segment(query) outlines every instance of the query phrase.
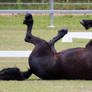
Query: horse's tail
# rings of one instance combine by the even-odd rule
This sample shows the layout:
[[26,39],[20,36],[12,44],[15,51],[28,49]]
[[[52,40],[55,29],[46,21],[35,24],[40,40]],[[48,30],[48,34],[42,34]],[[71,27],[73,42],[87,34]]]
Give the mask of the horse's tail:
[[31,76],[32,72],[30,68],[26,71],[24,72],[22,72],[22,76],[24,77],[24,80],[29,78]]
[[24,72],[20,71],[20,69],[15,67],[13,68],[6,68],[1,70],[0,73],[0,80],[23,80],[27,79],[31,76],[32,72],[31,69],[28,69],[28,70]]

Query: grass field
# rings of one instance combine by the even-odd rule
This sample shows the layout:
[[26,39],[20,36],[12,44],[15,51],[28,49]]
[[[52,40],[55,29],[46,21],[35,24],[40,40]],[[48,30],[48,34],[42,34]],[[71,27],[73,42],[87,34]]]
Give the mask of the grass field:
[[[34,75],[32,75],[28,80],[22,81],[0,81],[0,92],[37,92],[92,92],[92,81],[78,80],[48,80],[42,80],[37,77]],[[24,17],[23,15],[18,15],[20,16],[4,17],[6,16],[1,17],[0,15],[0,50],[32,50],[34,46],[32,44],[26,43],[25,44],[24,39],[26,31],[26,26],[22,24]],[[79,16],[67,15],[69,16],[55,16],[54,18],[54,22],[55,28],[51,28],[47,27],[50,25],[50,17],[48,16],[34,16],[34,20],[33,33],[34,35],[44,39],[47,41],[48,41],[54,37],[57,33],[58,30],[65,27],[69,29],[69,33],[70,31],[77,32],[85,32],[85,29],[80,25],[79,21],[82,19],[92,19],[92,17],[91,15],[87,15]],[[18,67],[23,71],[27,70],[29,66],[28,63],[28,59],[26,58],[0,58],[0,70],[4,68],[11,67]],[[58,41],[55,46],[57,50],[57,51],[61,51],[63,49],[77,47],[85,47],[85,44],[90,40],[86,39],[84,40],[82,39],[73,39],[73,43],[62,43],[61,40]],[[92,30],[91,28],[88,32]]]

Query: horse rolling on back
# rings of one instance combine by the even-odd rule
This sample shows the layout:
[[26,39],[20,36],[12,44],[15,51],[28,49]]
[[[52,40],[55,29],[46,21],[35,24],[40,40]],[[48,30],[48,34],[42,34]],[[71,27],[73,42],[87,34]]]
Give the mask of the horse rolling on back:
[[61,38],[66,34],[68,30],[66,28],[59,31],[58,34],[58,35],[48,42],[46,42],[46,41],[42,39],[32,35],[33,18],[31,14],[27,14],[25,17],[24,24],[28,25],[27,26],[27,31],[25,39],[26,42],[34,44],[35,47],[31,54],[30,53],[29,60],[29,65],[33,74],[34,74],[40,78],[43,79],[80,79],[91,80],[92,78],[92,52],[91,54],[92,50],[92,46],[90,45],[87,47],[83,48],[79,47],[81,48],[72,48],[64,50],[60,52],[56,52],[56,50],[54,46],[55,42],[59,40]]
[[[27,25],[27,30],[25,38],[25,42],[31,43],[35,46],[33,50],[28,59],[29,63],[30,69],[24,72],[22,72],[17,68],[7,68],[0,71],[0,79],[3,80],[24,80],[30,77],[32,73],[39,77],[39,78],[44,79],[50,80],[53,79],[71,79],[92,80],[92,47],[92,40],[87,44],[85,48],[72,48],[64,50],[60,52],[57,52],[54,46],[56,42],[60,39],[64,37],[65,34],[67,34],[68,29],[66,28],[59,30],[57,36],[53,38],[53,39],[48,42],[40,38],[33,35],[32,34],[33,19],[32,15],[30,14],[26,14],[25,18],[23,23]],[[84,22],[83,24],[81,23],[84,27]],[[86,30],[88,28],[87,26]]]

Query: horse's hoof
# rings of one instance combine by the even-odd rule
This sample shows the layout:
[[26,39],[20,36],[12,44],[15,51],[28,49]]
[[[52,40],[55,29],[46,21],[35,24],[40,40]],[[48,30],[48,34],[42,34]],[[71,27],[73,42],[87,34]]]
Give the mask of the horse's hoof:
[[32,14],[28,13],[25,15],[25,20],[33,19],[32,18]]
[[25,21],[24,19],[23,24],[27,24],[26,25],[33,23],[33,19],[31,14],[29,13],[25,15]]
[[66,33],[64,34],[67,34],[68,30],[69,29],[65,28],[62,30]]
[[66,28],[62,29],[59,31],[58,32],[59,35],[64,34],[64,35],[67,34],[68,30],[69,29]]

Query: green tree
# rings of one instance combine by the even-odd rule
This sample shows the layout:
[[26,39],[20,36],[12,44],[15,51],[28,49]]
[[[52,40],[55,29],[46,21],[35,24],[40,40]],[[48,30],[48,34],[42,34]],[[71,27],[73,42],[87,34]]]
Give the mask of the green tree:
[[66,3],[68,3],[72,0],[66,0]]
[[18,9],[21,9],[21,0],[17,0],[17,3]]
[[16,0],[0,0],[0,2],[16,2]]
[[92,1],[88,0],[88,4],[89,3]]

